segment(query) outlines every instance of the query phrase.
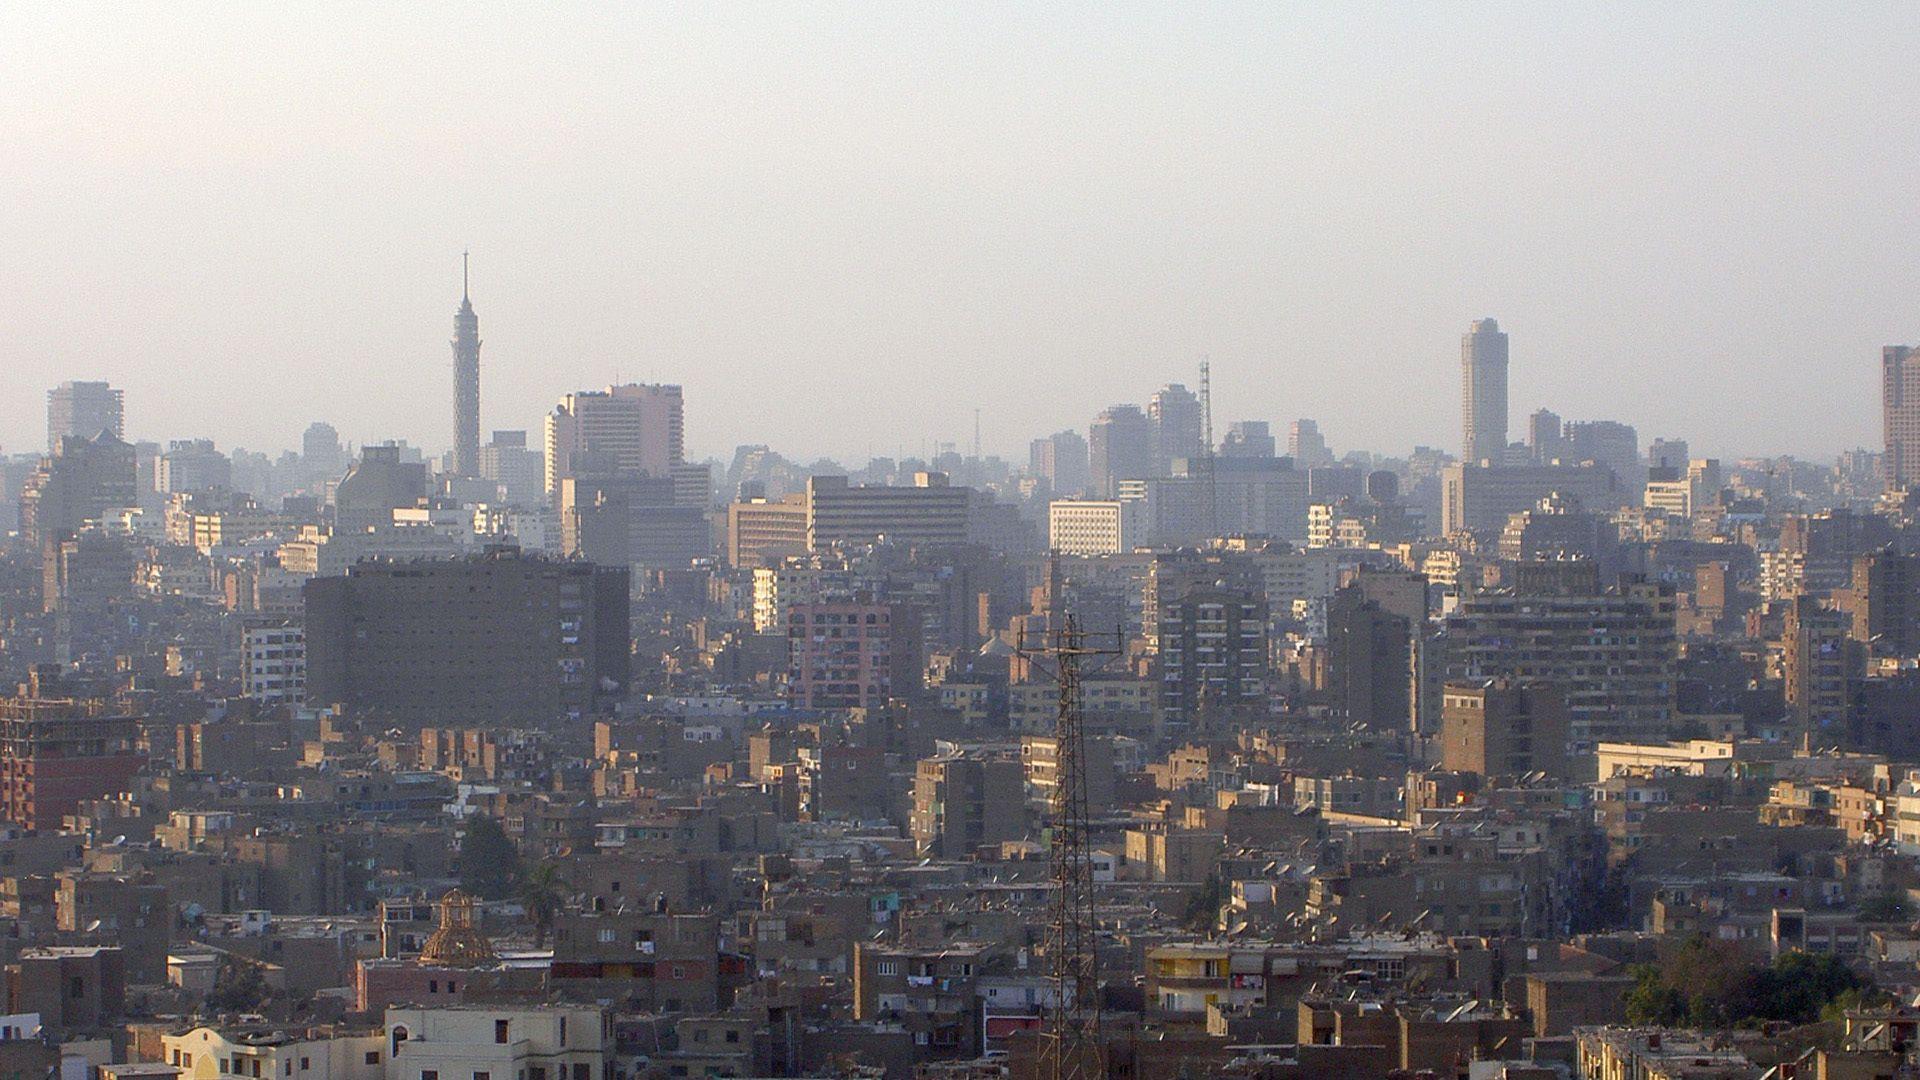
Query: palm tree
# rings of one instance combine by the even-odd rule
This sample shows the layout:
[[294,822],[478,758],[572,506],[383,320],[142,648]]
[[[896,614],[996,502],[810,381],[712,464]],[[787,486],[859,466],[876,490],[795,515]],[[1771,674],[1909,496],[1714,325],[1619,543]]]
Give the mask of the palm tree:
[[536,866],[522,876],[520,898],[527,915],[534,925],[536,932],[536,948],[544,948],[547,935],[565,902],[567,891],[572,887],[561,874],[558,863],[547,861]]

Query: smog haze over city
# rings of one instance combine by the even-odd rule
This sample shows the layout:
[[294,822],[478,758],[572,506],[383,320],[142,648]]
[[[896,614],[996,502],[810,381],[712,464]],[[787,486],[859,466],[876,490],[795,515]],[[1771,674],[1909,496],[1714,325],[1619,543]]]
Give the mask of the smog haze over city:
[[[133,433],[191,430],[269,454],[293,445],[309,414],[327,413],[350,441],[448,442],[448,418],[417,404],[446,394],[444,330],[466,248],[487,322],[486,426],[527,427],[565,389],[635,379],[687,385],[698,457],[750,440],[847,464],[969,439],[977,406],[989,451],[1014,455],[1031,431],[1084,421],[1117,385],[1184,379],[1209,354],[1223,416],[1315,416],[1340,443],[1395,453],[1448,440],[1455,324],[1492,314],[1514,335],[1514,407],[1617,417],[1654,432],[1684,429],[1713,453],[1831,453],[1872,442],[1873,349],[1910,333],[1920,271],[1906,249],[1920,195],[1912,160],[1920,84],[1895,77],[1920,35],[1912,5],[1033,5],[10,5],[0,15],[0,235],[9,253],[0,274],[0,448],[39,442],[32,389],[81,372],[134,391]],[[1765,388],[1734,409],[1714,407],[1732,387]]]
[[0,4],[0,1080],[1188,1080],[1920,1080],[1920,168],[1920,5],[1884,3],[781,3]]

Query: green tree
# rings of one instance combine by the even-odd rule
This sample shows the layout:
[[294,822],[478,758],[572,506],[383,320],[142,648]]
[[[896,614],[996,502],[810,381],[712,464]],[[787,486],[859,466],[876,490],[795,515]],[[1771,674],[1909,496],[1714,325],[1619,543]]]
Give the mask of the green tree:
[[456,866],[463,889],[479,898],[491,900],[505,899],[514,895],[522,875],[521,857],[517,848],[498,821],[490,817],[478,816],[470,820],[457,857]]
[[1764,967],[1750,962],[1737,944],[1696,937],[1664,951],[1659,965],[1644,965],[1629,969],[1637,981],[1623,998],[1629,1022],[1662,1025],[1682,1024],[1710,1030],[1764,1021],[1811,1022],[1821,1017],[1833,1001],[1859,1000],[1871,985],[1838,957],[1790,951]]
[[520,884],[520,899],[536,932],[536,948],[544,948],[546,938],[563,906],[570,884],[560,873],[558,864],[550,861],[541,863],[525,873]]
[[1224,886],[1217,873],[1210,874],[1204,883],[1187,895],[1186,903],[1181,922],[1189,929],[1203,933],[1215,929],[1218,921],[1220,907],[1224,900]]
[[259,965],[227,956],[220,960],[215,986],[205,998],[205,1006],[210,1013],[258,1012],[271,994]]
[[1632,1025],[1669,1026],[1677,1023],[1685,1016],[1688,1005],[1685,995],[1665,983],[1659,968],[1655,964],[1634,965],[1629,971],[1638,981],[1625,995],[1626,1018]]
[[1876,921],[1889,922],[1902,921],[1908,918],[1908,906],[1905,900],[1899,893],[1890,892],[1864,900],[1859,906],[1858,917],[1860,921]]

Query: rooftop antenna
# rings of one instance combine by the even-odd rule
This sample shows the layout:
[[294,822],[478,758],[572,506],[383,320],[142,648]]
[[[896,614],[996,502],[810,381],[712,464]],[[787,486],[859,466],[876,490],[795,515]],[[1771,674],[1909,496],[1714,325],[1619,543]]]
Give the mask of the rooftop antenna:
[[974,410],[973,457],[976,462],[981,459],[981,411],[977,406]]
[[469,252],[463,249],[463,301],[470,299],[469,288]]

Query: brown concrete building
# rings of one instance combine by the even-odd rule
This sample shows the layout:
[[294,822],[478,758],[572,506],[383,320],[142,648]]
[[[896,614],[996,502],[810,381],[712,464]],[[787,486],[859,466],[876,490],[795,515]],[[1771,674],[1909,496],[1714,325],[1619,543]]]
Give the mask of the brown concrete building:
[[535,726],[561,717],[585,715],[625,689],[629,675],[629,569],[546,559],[503,547],[469,559],[358,563],[343,576],[314,578],[306,584],[307,701],[340,705],[408,723],[441,726],[505,722]]
[[1024,790],[1024,770],[1020,761],[953,755],[921,759],[916,770],[909,830],[921,854],[946,859],[971,857],[979,847],[1022,838],[1027,830]]
[[141,718],[119,714],[104,702],[30,698],[0,700],[0,816],[29,830],[58,830],[64,816],[73,813],[82,801],[121,793],[146,761],[135,749]]
[[1442,766],[1449,770],[1474,773],[1488,777],[1518,777],[1536,771],[1563,778],[1567,775],[1569,724],[1564,697],[1556,687],[1545,684],[1493,679],[1469,682],[1449,682],[1444,690]]

